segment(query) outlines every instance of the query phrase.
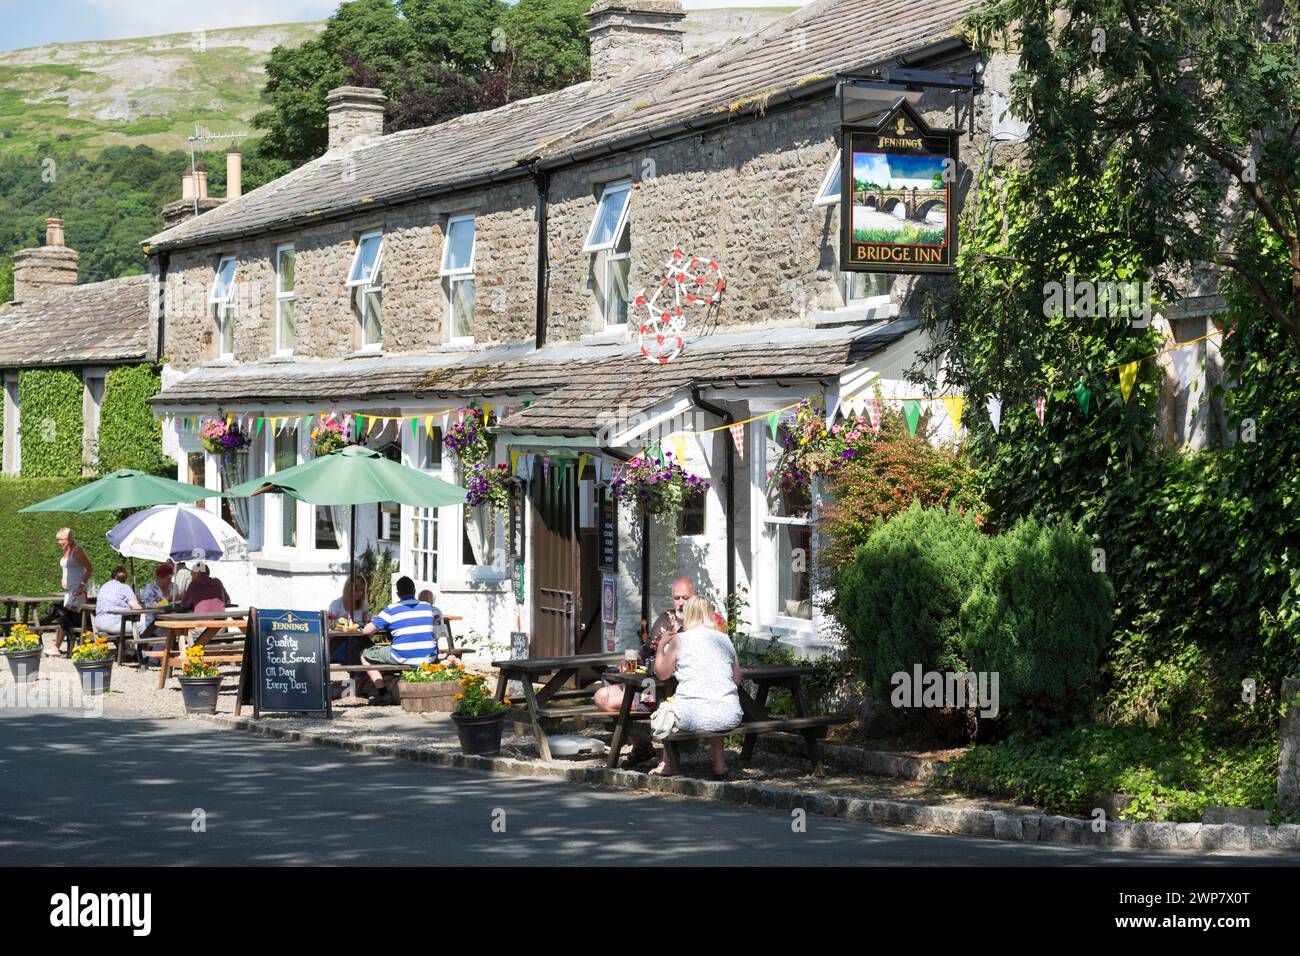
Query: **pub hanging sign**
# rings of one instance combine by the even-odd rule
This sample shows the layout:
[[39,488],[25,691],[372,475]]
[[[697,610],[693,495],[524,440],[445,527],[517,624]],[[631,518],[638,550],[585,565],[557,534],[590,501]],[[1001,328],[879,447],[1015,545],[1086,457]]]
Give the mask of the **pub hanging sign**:
[[957,240],[957,220],[952,195],[958,168],[958,130],[932,130],[906,101],[900,98],[877,125],[843,127],[841,157],[841,267],[848,272],[946,273],[954,270]]

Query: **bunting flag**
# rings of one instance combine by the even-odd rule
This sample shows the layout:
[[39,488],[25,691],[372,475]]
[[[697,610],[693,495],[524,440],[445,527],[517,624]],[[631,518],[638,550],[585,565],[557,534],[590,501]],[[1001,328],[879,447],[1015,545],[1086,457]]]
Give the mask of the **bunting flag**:
[[1118,371],[1123,399],[1127,405],[1134,387],[1139,366],[1139,362],[1134,361],[1121,366]]
[[433,416],[430,415],[425,417],[425,427],[426,433],[430,439],[432,439],[433,433]]
[[865,401],[865,410],[868,416],[870,429],[873,435],[878,435],[880,431],[883,415],[883,400],[879,398],[870,398]]
[[377,416],[369,416],[370,424],[367,434],[367,438],[374,434],[376,428],[379,424],[380,420]]
[[512,476],[518,476],[518,463],[520,455],[520,452],[516,451],[510,451],[510,466],[511,464],[510,472]]
[[228,428],[233,422],[233,413],[227,413],[226,418],[226,423]]
[[960,432],[962,426],[961,421],[964,404],[964,397],[960,396],[944,396],[942,400],[946,408],[953,425],[954,435]]
[[1081,381],[1075,385],[1073,390],[1085,417],[1087,417],[1089,411],[1090,395],[1090,390],[1084,382]]
[[1046,394],[1041,394],[1034,399],[1034,406],[1035,412],[1041,426],[1045,425],[1045,411],[1047,400]]
[[356,440],[360,438],[362,425],[362,416],[359,414],[353,414],[353,439]]
[[415,440],[418,436],[419,427],[420,421],[418,417],[411,417],[411,425],[412,439]]
[[645,453],[645,457],[649,459],[653,459],[659,463],[663,463],[663,453],[660,445],[657,443],[648,447]]
[[305,431],[308,436],[310,436],[312,423],[315,418],[315,415],[308,415],[305,422]]
[[686,439],[684,434],[675,434],[670,439],[673,446],[673,453],[678,464],[682,464],[685,459],[685,455]]
[[921,412],[920,407],[920,402],[917,400],[908,400],[904,402],[903,411],[908,430],[909,436],[914,437],[918,426]]
[[766,421],[771,439],[775,442],[777,439],[780,420],[780,414],[776,411],[767,416]]
[[258,417],[256,425],[256,435],[260,436],[265,420],[263,417]]
[[1001,398],[997,396],[989,396],[987,403],[987,407],[989,415],[995,434],[1000,434],[1000,425],[1003,403]]
[[733,440],[738,458],[742,461],[744,460],[744,428],[743,424],[734,424],[729,427],[729,431]]
[[458,409],[457,408],[458,420],[461,424],[464,422],[466,415],[466,407],[462,407]]
[[269,430],[271,434],[275,434],[276,430],[277,417],[272,416],[268,418],[269,424]]
[[616,461],[611,466],[610,473],[611,481],[617,481],[623,478],[626,468],[626,463],[620,461]]
[[543,467],[543,476],[545,480],[549,482],[551,475],[551,462],[549,457],[544,457],[542,465]]
[[488,420],[492,406],[489,403],[485,402],[483,406],[483,414],[482,416],[485,423]]
[[586,463],[590,455],[580,453],[577,460],[577,475],[579,480],[581,481],[586,469]]

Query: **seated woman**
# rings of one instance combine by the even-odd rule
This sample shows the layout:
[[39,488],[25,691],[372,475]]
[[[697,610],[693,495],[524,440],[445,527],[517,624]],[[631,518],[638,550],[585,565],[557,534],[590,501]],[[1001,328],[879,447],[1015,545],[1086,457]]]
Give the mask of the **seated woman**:
[[[127,583],[127,569],[121,564],[113,568],[112,577],[98,590],[94,620],[94,626],[96,631],[117,637],[121,633],[122,619],[121,610],[138,610],[142,607],[131,587]],[[128,628],[129,636],[139,637],[140,625],[138,621],[131,621]]]
[[[727,635],[716,628],[714,609],[704,597],[694,596],[686,603],[681,630],[664,638],[654,662],[656,676],[662,680],[677,677],[677,693],[660,704],[652,720],[653,736],[659,740],[675,732],[711,732],[722,734],[735,728],[744,719],[738,692],[741,676],[735,651]],[[710,738],[714,779],[725,778],[726,769],[722,735]],[[664,773],[666,767],[662,762],[654,772]]]
[[[340,628],[340,621],[349,620],[359,629],[369,620],[369,609],[364,578],[358,574],[350,577],[346,580],[340,597],[333,600],[327,608],[327,622],[331,629]],[[350,646],[344,637],[332,637],[330,662],[344,665],[357,663],[347,658]]]

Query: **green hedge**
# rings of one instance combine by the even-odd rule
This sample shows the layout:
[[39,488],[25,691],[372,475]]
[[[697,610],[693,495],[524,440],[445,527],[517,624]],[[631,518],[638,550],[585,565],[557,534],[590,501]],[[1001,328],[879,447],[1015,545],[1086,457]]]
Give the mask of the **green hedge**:
[[142,365],[117,367],[108,374],[101,408],[97,451],[99,472],[103,475],[126,467],[155,474],[165,472],[171,463],[163,454],[161,420],[155,419],[147,399],[161,390],[161,375],[153,365]]
[[[60,579],[59,561],[62,554],[54,536],[61,527],[71,527],[94,566],[93,580],[98,583],[105,581],[114,565],[125,562],[108,546],[105,535],[121,518],[118,512],[79,514],[55,512],[19,514],[19,509],[72,489],[83,483],[81,479],[8,477],[0,477],[0,539],[5,545],[0,551],[0,591],[15,594],[40,594],[56,592]],[[137,573],[145,566],[138,562]]]
[[64,369],[31,369],[20,372],[19,388],[22,473],[24,477],[79,477],[83,469],[83,382],[75,371]]

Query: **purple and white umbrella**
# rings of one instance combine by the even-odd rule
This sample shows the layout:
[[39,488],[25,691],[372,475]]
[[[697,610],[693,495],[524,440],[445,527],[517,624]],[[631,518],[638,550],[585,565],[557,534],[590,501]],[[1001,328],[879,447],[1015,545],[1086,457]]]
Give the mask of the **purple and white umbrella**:
[[177,504],[156,506],[131,515],[109,531],[107,537],[109,545],[124,556],[160,561],[171,559],[180,561],[238,559],[246,556],[246,542],[230,525],[212,513],[197,507]]

